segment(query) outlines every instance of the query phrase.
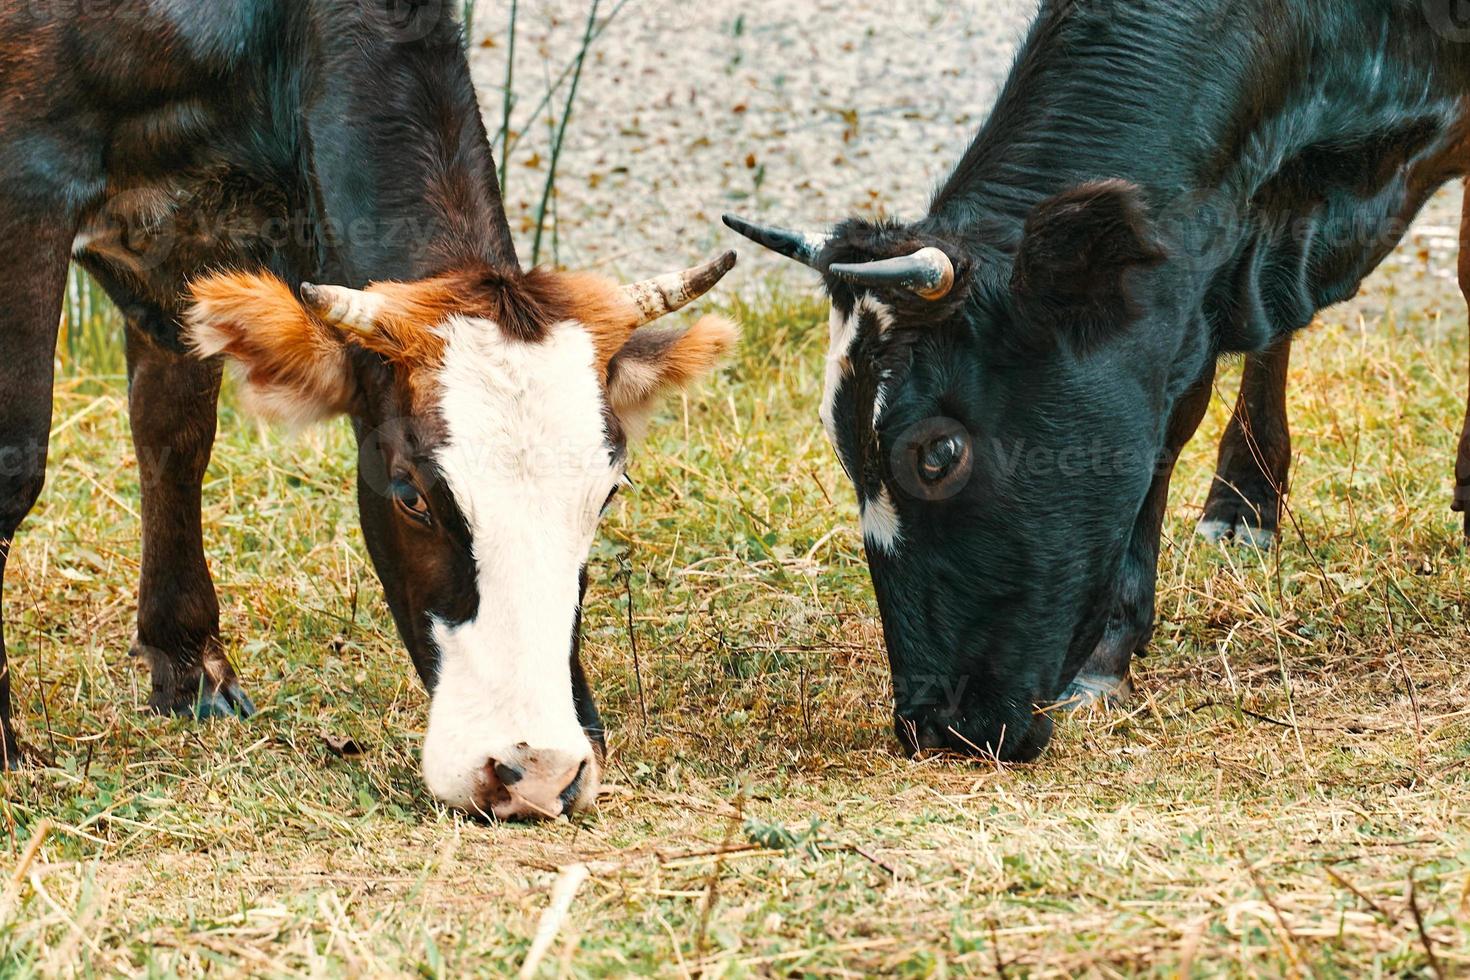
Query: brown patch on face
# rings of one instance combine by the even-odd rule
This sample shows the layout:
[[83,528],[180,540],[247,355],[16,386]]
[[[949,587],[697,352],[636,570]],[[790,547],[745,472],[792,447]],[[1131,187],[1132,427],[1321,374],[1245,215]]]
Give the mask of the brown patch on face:
[[554,314],[552,322],[573,321],[580,323],[591,334],[597,353],[599,369],[605,381],[609,363],[633,335],[640,317],[639,311],[618,283],[596,274],[566,272],[554,273],[537,271],[528,276],[528,286],[541,295],[546,308]]
[[367,290],[389,300],[381,322],[387,340],[382,345],[366,344],[397,360],[435,360],[442,355],[442,344],[435,334],[435,327],[455,315],[494,322],[507,336],[529,342],[540,341],[549,325],[574,320],[592,332],[603,367],[632,335],[639,313],[617,282],[594,274],[537,269],[523,275],[507,275],[487,266],[465,268],[414,283],[376,283]]

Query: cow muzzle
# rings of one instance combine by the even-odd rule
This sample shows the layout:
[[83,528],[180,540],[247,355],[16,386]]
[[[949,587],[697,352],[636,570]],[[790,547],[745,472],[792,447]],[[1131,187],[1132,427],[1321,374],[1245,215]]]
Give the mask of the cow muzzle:
[[478,775],[474,811],[499,820],[512,821],[553,820],[587,807],[596,795],[600,777],[600,766],[595,755],[582,757],[559,751],[539,751],[520,744],[503,759],[490,759]]
[[599,755],[589,744],[586,750],[541,749],[523,742],[476,756],[459,756],[461,763],[447,766],[426,753],[425,779],[429,789],[443,804],[468,814],[490,820],[531,822],[553,820],[584,810],[594,804],[600,785],[602,767]]

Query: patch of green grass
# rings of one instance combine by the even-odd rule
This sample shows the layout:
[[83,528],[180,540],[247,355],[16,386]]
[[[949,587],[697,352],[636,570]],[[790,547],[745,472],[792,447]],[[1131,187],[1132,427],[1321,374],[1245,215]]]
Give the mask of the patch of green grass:
[[[889,681],[850,494],[816,421],[826,337],[819,303],[776,291],[732,301],[747,330],[743,353],[713,384],[670,406],[635,460],[636,491],[617,503],[593,552],[585,656],[611,730],[610,793],[586,820],[539,827],[473,825],[434,806],[416,772],[427,704],[395,635],[356,529],[351,435],[341,422],[293,441],[242,418],[228,397],[207,490],[206,534],[235,661],[262,711],[254,721],[201,726],[144,716],[147,679],[128,659],[138,560],[137,481],[116,361],[69,366],[58,392],[51,481],[11,560],[5,600],[25,740],[54,754],[57,766],[7,778],[0,816],[4,868],[15,867],[43,818],[54,828],[19,881],[0,894],[0,973],[45,976],[66,972],[495,975],[520,968],[560,867],[584,861],[591,869],[541,974],[1187,974],[1428,975],[1427,945],[1446,972],[1470,964],[1470,594],[1447,479],[1463,407],[1464,310],[1449,283],[1421,283],[1410,300],[1398,281],[1328,315],[1300,344],[1291,400],[1298,457],[1291,528],[1279,556],[1212,548],[1192,536],[1234,384],[1229,380],[1177,480],[1161,576],[1161,625],[1130,713],[1068,719],[1042,762],[1018,768],[899,756],[889,732]],[[367,754],[346,762],[327,752],[321,733],[354,737]]]

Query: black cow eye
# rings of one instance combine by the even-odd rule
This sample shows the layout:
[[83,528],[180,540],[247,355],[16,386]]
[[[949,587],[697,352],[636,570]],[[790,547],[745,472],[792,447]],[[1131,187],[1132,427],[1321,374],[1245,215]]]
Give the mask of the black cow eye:
[[610,507],[622,488],[632,486],[632,481],[628,476],[624,475],[619,480],[617,484],[611,490],[601,510],[605,513]]
[[431,512],[427,500],[410,481],[400,479],[393,482],[390,491],[396,505],[408,518],[424,524],[431,523]]
[[917,465],[919,475],[924,482],[933,485],[942,483],[963,469],[968,459],[969,449],[968,439],[959,434],[946,434],[919,447]]

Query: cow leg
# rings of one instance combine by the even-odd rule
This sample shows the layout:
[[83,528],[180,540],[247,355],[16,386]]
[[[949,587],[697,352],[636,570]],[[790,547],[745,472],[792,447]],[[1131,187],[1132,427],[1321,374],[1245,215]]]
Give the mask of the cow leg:
[[1456,469],[1456,490],[1453,509],[1465,515],[1464,528],[1467,545],[1470,545],[1470,400],[1467,400],[1467,416],[1459,447]]
[[170,352],[142,332],[131,314],[127,340],[130,420],[142,486],[143,541],[137,636],[132,653],[145,659],[151,671],[150,707],[154,712],[202,718],[253,714],[254,708],[225,655],[220,636],[218,601],[203,549],[201,486],[215,440],[221,365]]
[[[1454,502],[1454,510],[1465,514],[1464,528],[1467,544],[1470,544],[1470,399],[1467,399],[1467,416],[1459,448],[1456,467],[1456,490]],[[1470,181],[1467,181],[1463,209],[1458,273],[1461,291],[1470,304]]]
[[1216,476],[1198,528],[1200,534],[1215,543],[1230,541],[1267,550],[1275,543],[1291,461],[1291,444],[1286,403],[1286,391],[1292,339],[1286,336],[1272,348],[1247,359],[1237,406],[1220,446]]
[[1164,453],[1134,530],[1115,591],[1114,604],[1102,639],[1061,698],[1070,708],[1099,704],[1110,707],[1125,704],[1132,691],[1129,673],[1133,655],[1145,651],[1154,631],[1158,559],[1171,479],[1180,453],[1200,426],[1212,395],[1215,370],[1213,363],[1176,406],[1169,425]]
[[1467,404],[1467,416],[1459,448],[1456,469],[1456,480],[1457,484],[1453,509],[1465,515],[1464,526],[1466,544],[1470,546],[1470,404]]
[[[43,487],[52,413],[54,358],[72,229],[63,227],[65,209],[37,209],[38,218],[19,218],[20,211],[0,193],[0,240],[12,244],[5,261],[0,263],[0,598],[3,602],[3,577],[15,534],[37,500]],[[3,615],[0,611],[0,770],[17,768],[21,761],[12,720],[12,689],[4,638]]]

